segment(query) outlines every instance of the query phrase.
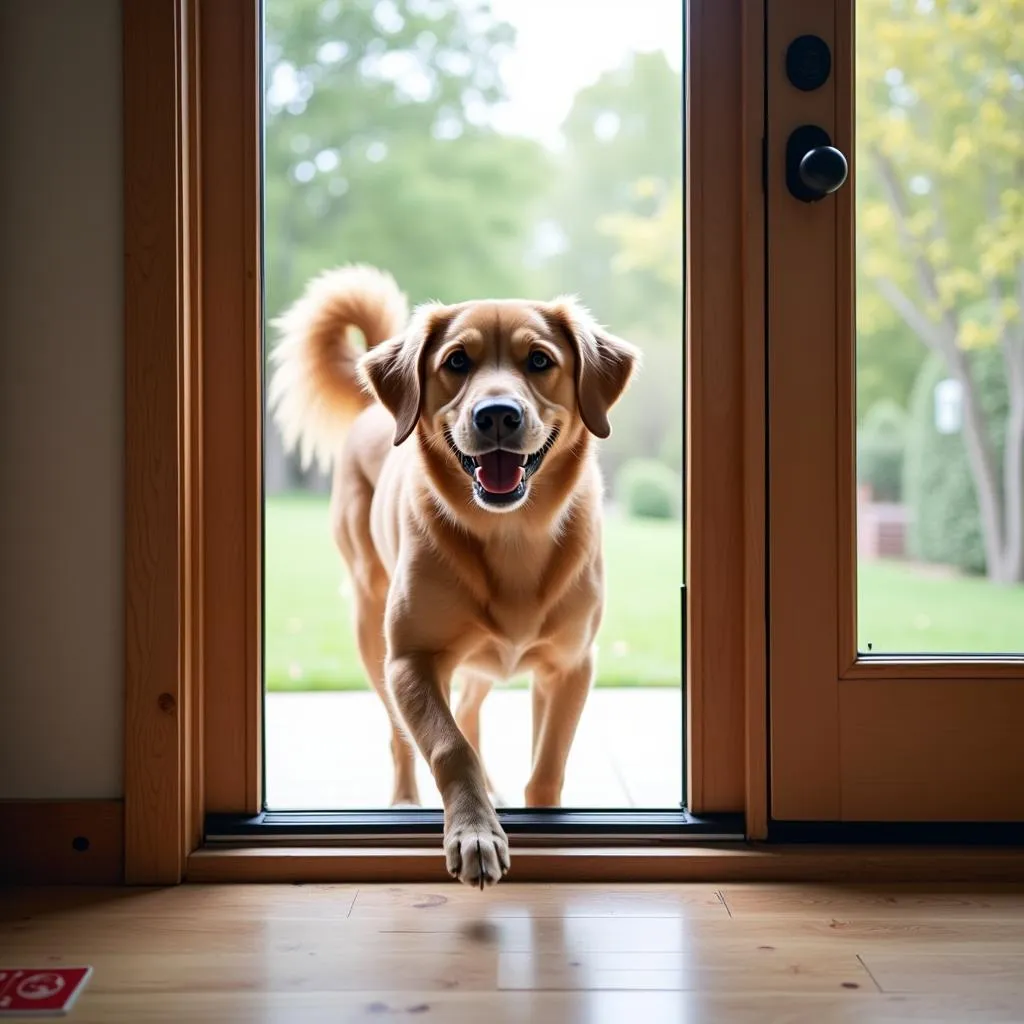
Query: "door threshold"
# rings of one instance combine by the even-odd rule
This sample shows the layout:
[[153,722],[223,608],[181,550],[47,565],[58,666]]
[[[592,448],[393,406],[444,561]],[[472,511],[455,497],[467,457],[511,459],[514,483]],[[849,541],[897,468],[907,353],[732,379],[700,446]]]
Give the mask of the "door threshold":
[[[1024,882],[1024,849],[964,847],[769,846],[744,843],[694,844],[629,848],[620,846],[520,847],[512,840],[512,869],[502,886],[517,882],[594,883],[598,884],[727,882],[856,883]],[[238,844],[210,846],[188,856],[186,872],[187,882],[212,883],[427,884],[455,886],[447,873],[439,844],[432,848],[348,846],[317,847]]]
[[[509,809],[499,811],[499,819],[508,836],[519,844],[589,845],[593,846],[669,844],[743,841],[746,832],[742,814],[698,816],[684,810],[580,809]],[[252,845],[270,843],[303,844],[336,843],[385,845],[434,844],[444,831],[442,811],[417,808],[342,812],[268,811],[252,816],[215,814],[207,816],[205,838],[207,846],[229,843]]]

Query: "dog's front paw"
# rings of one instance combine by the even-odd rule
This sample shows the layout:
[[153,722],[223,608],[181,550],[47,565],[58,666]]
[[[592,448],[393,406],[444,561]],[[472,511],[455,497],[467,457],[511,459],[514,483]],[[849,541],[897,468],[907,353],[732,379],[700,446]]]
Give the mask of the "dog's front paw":
[[449,873],[463,883],[482,889],[498,882],[510,869],[510,856],[507,836],[493,813],[461,815],[446,826],[444,840],[446,863]]

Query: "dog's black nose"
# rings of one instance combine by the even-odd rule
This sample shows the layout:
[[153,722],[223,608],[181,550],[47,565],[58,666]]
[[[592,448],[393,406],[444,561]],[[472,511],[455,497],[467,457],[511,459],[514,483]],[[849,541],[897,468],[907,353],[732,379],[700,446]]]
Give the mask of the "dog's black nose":
[[508,397],[501,397],[481,400],[473,409],[473,424],[479,432],[495,440],[511,435],[521,427],[523,420],[523,407],[515,400]]

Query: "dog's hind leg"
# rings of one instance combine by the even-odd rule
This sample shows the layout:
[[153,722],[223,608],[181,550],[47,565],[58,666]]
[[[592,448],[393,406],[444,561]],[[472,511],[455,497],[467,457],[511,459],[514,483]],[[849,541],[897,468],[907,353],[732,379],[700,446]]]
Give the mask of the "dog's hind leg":
[[[455,711],[455,720],[460,730],[476,751],[483,766],[483,759],[480,741],[480,712],[482,704],[493,686],[492,680],[480,674],[466,670],[459,670],[457,676],[459,683],[459,699]],[[484,771],[486,786],[496,806],[500,806],[504,803],[484,765]]]
[[391,749],[394,773],[391,805],[419,805],[420,801],[415,771],[415,750],[397,717],[387,691],[384,671],[386,648],[383,630],[384,602],[373,595],[357,591],[355,597],[355,612],[357,640],[361,659],[368,677],[384,704],[391,724]]
[[386,708],[391,726],[391,749],[394,773],[391,805],[420,804],[415,772],[415,749],[400,723],[389,696],[385,681],[386,643],[384,633],[384,620],[389,581],[384,567],[375,549],[370,527],[370,513],[373,496],[372,483],[353,462],[353,455],[343,453],[340,465],[336,468],[332,492],[331,517],[334,540],[348,569],[353,591],[354,625],[359,653],[366,675]]
[[536,672],[532,686],[533,708],[533,768],[525,793],[526,807],[560,807],[567,761],[576,731],[592,682],[594,670],[593,660],[589,657],[568,671],[549,670]]

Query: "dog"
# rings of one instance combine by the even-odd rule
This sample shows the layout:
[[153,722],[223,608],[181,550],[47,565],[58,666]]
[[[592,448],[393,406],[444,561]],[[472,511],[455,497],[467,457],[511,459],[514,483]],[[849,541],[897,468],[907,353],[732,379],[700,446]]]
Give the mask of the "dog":
[[[496,883],[510,869],[509,843],[496,814],[479,751],[479,707],[492,685],[522,672],[532,674],[533,756],[524,802],[530,807],[559,807],[567,758],[595,672],[594,641],[602,618],[604,591],[601,536],[603,484],[593,441],[610,435],[608,415],[639,365],[639,349],[607,331],[571,296],[548,302],[493,300],[422,304],[409,316],[406,298],[390,275],[368,265],[350,265],[322,273],[278,320],[268,401],[289,451],[298,446],[303,463],[333,468],[330,514],[334,540],[351,574],[358,648],[367,676],[389,710],[394,771],[393,805],[418,804],[414,743],[428,763],[444,803],[444,854],[450,875],[479,888]],[[449,707],[455,673],[462,683],[458,709]]]

